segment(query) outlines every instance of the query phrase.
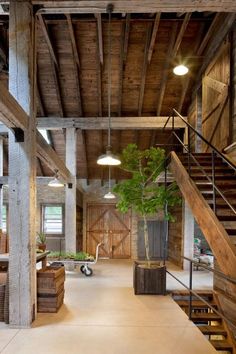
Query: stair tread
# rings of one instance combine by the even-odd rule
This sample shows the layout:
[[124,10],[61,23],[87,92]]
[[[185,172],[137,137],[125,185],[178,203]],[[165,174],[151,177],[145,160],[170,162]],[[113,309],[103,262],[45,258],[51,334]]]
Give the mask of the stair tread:
[[216,335],[222,335],[226,336],[227,334],[226,330],[221,326],[209,326],[211,325],[207,326],[207,325],[205,326],[200,326],[198,327],[203,334]]
[[[213,296],[213,291],[211,290],[206,290],[200,289],[198,290],[194,289],[194,291],[198,294],[202,296]],[[184,296],[189,295],[189,291],[187,290],[173,290],[172,292],[172,296],[179,295],[180,295]]]
[[[195,308],[208,308],[208,307],[205,303],[200,300],[193,300],[192,303],[192,307]],[[182,307],[188,307],[189,305],[189,301],[187,300],[175,300],[178,305]],[[216,304],[214,300],[210,300],[212,301],[207,301],[211,304],[209,305],[215,306]]]
[[210,340],[209,342],[213,345],[216,350],[223,350],[221,351],[225,350],[232,351],[233,349],[232,345],[227,341],[225,340]]
[[205,321],[203,320],[210,321],[214,321],[221,320],[220,316],[217,315],[217,314],[210,312],[211,313],[206,313],[200,312],[202,313],[192,313],[191,317],[193,321],[194,320],[200,320]]

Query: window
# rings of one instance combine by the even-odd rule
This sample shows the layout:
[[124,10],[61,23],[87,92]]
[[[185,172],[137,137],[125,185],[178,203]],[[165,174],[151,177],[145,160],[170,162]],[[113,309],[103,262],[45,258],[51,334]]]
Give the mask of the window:
[[62,234],[63,232],[63,206],[61,205],[43,205],[42,208],[42,231],[47,234]]
[[3,205],[2,210],[2,230],[3,232],[7,232],[7,206],[5,205]]

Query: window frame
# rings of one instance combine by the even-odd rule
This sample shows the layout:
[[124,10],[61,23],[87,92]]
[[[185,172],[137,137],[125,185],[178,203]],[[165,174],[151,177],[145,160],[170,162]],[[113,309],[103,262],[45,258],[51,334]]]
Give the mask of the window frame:
[[[65,233],[65,209],[64,204],[60,203],[42,203],[41,206],[41,216],[40,221],[41,219],[40,228],[41,232],[43,232],[47,235],[51,237],[64,237]],[[45,207],[61,207],[62,209],[62,232],[60,233],[46,233],[44,230],[44,223]]]

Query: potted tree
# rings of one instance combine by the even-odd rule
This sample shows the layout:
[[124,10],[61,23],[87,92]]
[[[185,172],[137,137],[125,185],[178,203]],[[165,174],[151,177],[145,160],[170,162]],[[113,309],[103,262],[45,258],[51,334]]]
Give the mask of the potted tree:
[[43,232],[38,232],[37,235],[37,245],[38,249],[42,250],[40,251],[45,251],[46,249],[46,234]]
[[148,228],[148,216],[153,215],[159,211],[163,211],[165,220],[174,221],[174,217],[171,214],[168,208],[178,204],[181,202],[178,188],[175,182],[167,185],[157,183],[157,177],[165,170],[165,150],[152,147],[143,151],[139,151],[136,144],[129,144],[123,151],[121,157],[121,168],[131,174],[131,178],[123,181],[114,186],[113,191],[118,195],[119,199],[117,204],[117,208],[121,213],[126,213],[130,207],[135,212],[143,219],[144,226],[143,231],[145,250],[145,263],[134,262],[134,288],[135,294],[165,294],[166,284],[166,270],[165,266],[157,263],[153,264],[150,259]]

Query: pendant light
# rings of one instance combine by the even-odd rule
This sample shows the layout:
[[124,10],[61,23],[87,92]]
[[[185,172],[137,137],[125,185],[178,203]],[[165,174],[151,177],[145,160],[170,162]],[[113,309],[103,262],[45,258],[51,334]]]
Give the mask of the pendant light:
[[53,180],[49,181],[48,186],[57,188],[58,187],[64,187],[64,184],[59,180],[58,176],[58,172],[57,170],[55,176]]
[[108,194],[107,192],[104,196],[105,199],[115,199],[116,197],[111,191],[111,168],[109,165],[109,172],[108,187]]
[[108,4],[107,9],[108,14],[109,13],[108,34],[108,87],[108,142],[106,150],[106,153],[98,157],[97,162],[100,165],[107,165],[112,166],[121,164],[121,162],[118,157],[113,154],[111,150],[111,15],[113,10],[113,6],[112,4]]

